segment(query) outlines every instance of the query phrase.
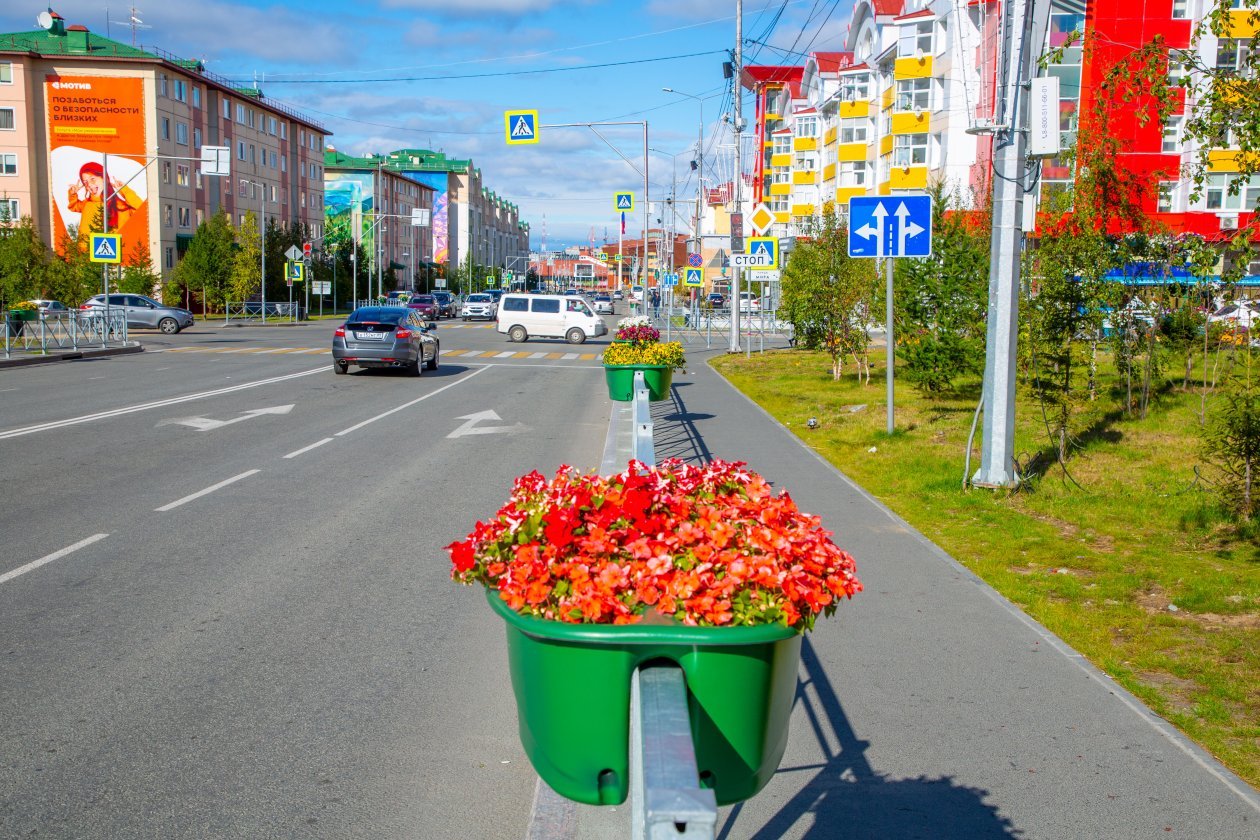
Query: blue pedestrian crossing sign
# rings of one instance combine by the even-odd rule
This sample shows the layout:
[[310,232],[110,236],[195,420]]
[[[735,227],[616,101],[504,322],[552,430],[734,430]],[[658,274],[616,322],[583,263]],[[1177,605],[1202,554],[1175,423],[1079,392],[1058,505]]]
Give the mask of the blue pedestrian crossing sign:
[[699,287],[703,285],[703,269],[689,267],[685,269],[684,278],[684,285],[688,287]]
[[292,261],[287,263],[286,281],[290,284],[297,282],[305,282],[305,271],[306,267],[304,263],[299,261]]
[[91,233],[90,238],[89,257],[92,262],[117,264],[121,262],[121,238],[119,234]]
[[849,203],[849,228],[848,251],[850,257],[926,257],[931,255],[932,223],[932,209],[931,196],[923,193],[875,197],[852,197]]
[[510,145],[531,144],[539,142],[538,125],[538,112],[534,110],[522,110],[518,111],[505,111],[506,142]]
[[779,270],[779,243],[777,237],[750,237],[747,242],[747,254],[751,256],[760,256],[761,260],[758,269],[763,270]]
[[614,194],[615,210],[621,212],[634,212],[634,196],[633,192],[618,192]]

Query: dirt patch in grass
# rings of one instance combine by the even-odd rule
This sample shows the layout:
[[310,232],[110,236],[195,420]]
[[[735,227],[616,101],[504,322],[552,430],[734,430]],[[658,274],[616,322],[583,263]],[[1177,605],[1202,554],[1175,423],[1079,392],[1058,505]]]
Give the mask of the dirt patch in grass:
[[1142,683],[1156,690],[1168,705],[1170,711],[1183,714],[1193,714],[1195,706],[1194,698],[1199,689],[1198,684],[1191,680],[1180,678],[1165,672],[1139,672],[1134,675]]

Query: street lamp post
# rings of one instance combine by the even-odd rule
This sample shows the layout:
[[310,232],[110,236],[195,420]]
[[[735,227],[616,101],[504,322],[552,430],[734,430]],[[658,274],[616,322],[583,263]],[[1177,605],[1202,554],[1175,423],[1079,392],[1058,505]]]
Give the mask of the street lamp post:
[[266,253],[265,230],[265,184],[248,179],[240,179],[241,184],[249,184],[258,188],[260,196],[260,211],[259,220],[260,242],[261,301],[262,319],[265,324],[267,307],[266,298],[266,284],[265,261]]

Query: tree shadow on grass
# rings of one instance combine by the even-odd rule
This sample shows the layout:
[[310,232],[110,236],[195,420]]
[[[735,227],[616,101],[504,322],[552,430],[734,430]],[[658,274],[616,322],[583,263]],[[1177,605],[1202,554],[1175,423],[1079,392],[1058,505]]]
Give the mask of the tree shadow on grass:
[[795,826],[809,823],[801,836],[815,840],[909,840],[914,837],[935,840],[992,840],[1025,836],[985,801],[989,791],[960,785],[949,777],[892,778],[873,769],[863,755],[870,743],[857,737],[808,637],[802,643],[802,664],[806,673],[798,685],[796,701],[805,711],[826,761],[819,765],[779,768],[779,774],[815,771],[815,775],[763,825],[749,833],[751,826],[736,826],[743,810],[742,803],[732,808],[716,840],[750,837],[754,840],[776,840],[790,833]]

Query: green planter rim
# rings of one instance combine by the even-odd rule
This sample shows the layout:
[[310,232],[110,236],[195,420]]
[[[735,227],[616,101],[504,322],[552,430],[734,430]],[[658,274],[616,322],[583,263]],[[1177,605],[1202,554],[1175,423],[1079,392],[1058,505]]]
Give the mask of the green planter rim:
[[615,370],[635,370],[639,369],[650,370],[672,370],[671,366],[667,365],[644,364],[614,365],[605,363],[603,366],[608,369]]
[[522,615],[511,609],[502,599],[497,590],[486,588],[485,595],[492,609],[514,628],[531,637],[557,641],[610,645],[642,643],[687,646],[734,646],[777,642],[794,637],[798,634],[794,629],[778,624],[750,626],[726,626],[720,627],[651,624],[620,625],[567,623]]

